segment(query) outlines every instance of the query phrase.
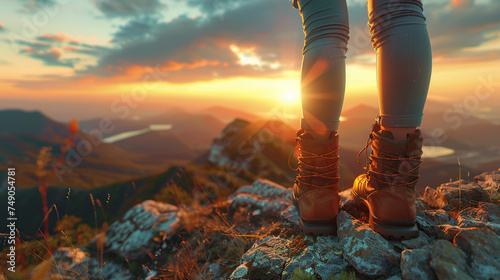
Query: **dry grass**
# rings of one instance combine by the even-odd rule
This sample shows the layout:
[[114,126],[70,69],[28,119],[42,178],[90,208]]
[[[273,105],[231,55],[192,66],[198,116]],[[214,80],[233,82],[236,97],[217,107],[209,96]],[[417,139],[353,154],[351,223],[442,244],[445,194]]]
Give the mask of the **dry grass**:
[[[70,277],[67,279],[88,279],[86,271],[76,271],[71,269],[66,265],[54,260],[53,254],[59,247],[67,247],[73,250],[79,247],[85,247],[94,236],[96,231],[89,226],[81,222],[81,218],[65,214],[61,219],[56,206],[54,204],[49,211],[54,211],[57,215],[57,223],[53,230],[53,235],[47,236],[39,229],[42,239],[38,240],[34,238],[18,232],[16,240],[18,258],[19,262],[16,266],[16,273],[9,273],[9,279],[29,279],[33,280],[50,279],[54,279],[56,273],[60,277]],[[7,247],[0,254],[0,261],[4,262],[6,258]],[[101,231],[105,231],[106,221],[101,229]],[[70,191],[68,191],[67,199],[69,204]],[[99,201],[99,207],[103,208]],[[102,255],[102,248],[100,251]]]
[[[238,265],[241,258],[253,243],[254,239],[259,239],[263,237],[262,235],[246,235],[240,232],[236,225],[248,223],[248,218],[246,221],[242,219],[236,221],[232,218],[228,218],[227,207],[221,200],[211,205],[202,205],[198,203],[194,203],[188,207],[182,208],[180,216],[183,227],[182,231],[185,239],[180,243],[178,247],[174,246],[174,252],[162,259],[164,263],[161,274],[154,279],[212,279],[213,273],[209,268],[209,264],[219,264],[224,272],[228,272],[232,270]],[[238,219],[241,215],[233,215]]]

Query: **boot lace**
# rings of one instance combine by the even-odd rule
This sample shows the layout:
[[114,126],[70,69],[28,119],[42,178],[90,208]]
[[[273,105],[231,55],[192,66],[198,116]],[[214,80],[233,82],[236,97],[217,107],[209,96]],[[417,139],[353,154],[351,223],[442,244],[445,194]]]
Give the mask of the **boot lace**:
[[[288,163],[290,168],[295,171],[300,171],[296,178],[296,181],[301,183],[307,185],[318,188],[324,188],[336,186],[337,183],[332,184],[328,185],[317,185],[303,181],[306,178],[319,177],[328,179],[337,180],[341,177],[337,175],[332,175],[338,173],[338,167],[339,157],[338,155],[334,156],[334,154],[339,151],[339,147],[329,152],[322,154],[317,154],[310,152],[302,150],[298,144],[292,151],[289,157]],[[309,159],[318,159],[321,158],[331,160],[330,164],[323,166],[312,165],[305,162],[304,160]],[[290,160],[291,156],[298,147],[301,154],[297,157],[298,163],[298,168],[292,168],[290,164]],[[333,166],[337,166],[333,170],[326,172],[322,172],[320,171]],[[308,167],[314,170],[318,170],[319,172],[309,170],[302,168],[304,166]]]
[[[389,184],[395,186],[409,186],[415,184],[419,179],[420,175],[411,173],[416,170],[418,170],[423,161],[421,158],[423,151],[416,155],[407,157],[394,155],[385,152],[371,145],[373,138],[371,133],[368,138],[365,147],[357,154],[357,160],[361,167],[367,171],[367,178],[372,174],[376,174],[385,177],[387,180],[383,180],[375,176],[371,176],[371,177],[384,184]],[[416,161],[417,163],[414,167],[406,171],[401,168],[396,169],[396,168],[383,164],[381,160],[386,160],[402,162],[409,162],[412,167]],[[395,172],[396,173],[382,173],[371,169],[370,166],[373,161],[376,161],[378,165]],[[410,182],[397,183],[395,182],[397,177],[412,178]],[[368,157],[368,146],[373,150],[377,151],[380,156],[375,156],[373,153]],[[364,150],[365,154],[366,166],[361,163],[360,157]],[[398,166],[402,167],[402,163]]]

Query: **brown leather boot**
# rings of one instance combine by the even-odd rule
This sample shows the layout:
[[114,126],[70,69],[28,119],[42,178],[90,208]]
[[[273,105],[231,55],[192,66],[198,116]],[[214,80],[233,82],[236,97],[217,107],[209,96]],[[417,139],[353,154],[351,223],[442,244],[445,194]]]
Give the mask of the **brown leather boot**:
[[311,233],[317,235],[321,235],[336,234],[337,229],[336,224],[336,219],[338,212],[340,198],[338,194],[339,184],[339,178],[337,174],[339,157],[338,156],[338,135],[335,131],[331,132],[329,140],[325,141],[314,140],[311,135],[302,130],[298,130],[296,140],[301,152],[298,158],[299,163],[298,172],[293,189],[294,204],[299,208],[300,218],[300,227],[306,233]]
[[[358,156],[365,150],[367,157],[367,173],[360,176],[355,180],[352,191],[352,197],[357,204],[365,204],[370,211],[369,222],[372,229],[386,238],[406,239],[417,237],[419,232],[416,223],[416,212],[415,203],[416,195],[414,189],[419,177],[419,167],[421,163],[422,147],[423,140],[419,129],[408,135],[406,140],[398,141],[394,140],[392,132],[381,130],[379,123],[374,123],[367,145]],[[367,149],[370,144],[372,151],[368,159]]]

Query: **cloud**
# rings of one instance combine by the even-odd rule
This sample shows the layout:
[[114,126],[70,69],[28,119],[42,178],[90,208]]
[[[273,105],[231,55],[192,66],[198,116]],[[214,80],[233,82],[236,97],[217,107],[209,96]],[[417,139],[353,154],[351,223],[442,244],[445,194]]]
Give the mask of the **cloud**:
[[[17,40],[14,42],[22,47],[20,53],[21,55],[25,55],[34,59],[43,61],[45,65],[69,67],[75,68],[76,64],[89,59],[82,59],[85,57],[95,58],[103,55],[109,50],[109,48],[97,45],[93,45],[76,40],[70,34],[56,33],[54,34],[43,34],[33,40]],[[4,40],[4,42],[11,42],[8,40]]]
[[44,6],[48,6],[56,4],[54,0],[22,0],[18,2],[20,2],[22,6],[22,8],[18,10],[19,12],[24,13],[30,14],[35,12],[39,9]]
[[[39,51],[44,51],[52,47],[51,44],[45,42],[35,41],[19,40],[15,40],[15,43],[21,46],[30,47],[28,48],[33,49]],[[6,42],[10,43],[10,41],[6,39],[3,41]]]
[[72,39],[71,35],[66,34],[62,33],[54,33],[52,34],[44,34],[38,37],[37,40],[41,41],[50,42],[72,42],[77,40]]
[[469,51],[465,51],[453,53],[445,55],[438,55],[434,56],[433,61],[435,63],[451,63],[458,64],[471,63],[484,62],[496,60],[500,60],[500,50],[471,50]]
[[[120,43],[118,47],[99,60],[99,65],[78,73],[82,75],[94,75],[102,77],[114,77],[138,73],[138,69],[159,64],[163,70],[172,72],[168,77],[169,82],[178,83],[237,77],[280,77],[288,71],[300,71],[304,36],[298,11],[292,8],[291,3],[286,1],[271,1],[257,0],[250,2],[223,0],[217,4],[217,0],[192,0],[187,3],[194,7],[199,7],[203,11],[214,11],[214,7],[227,7],[221,18],[214,15],[207,18],[191,18],[181,16],[169,22],[162,22],[155,18],[137,18],[120,27],[119,31],[114,34],[113,42]],[[366,4],[353,4],[350,8],[352,40],[349,47],[349,62],[366,62],[365,54],[376,55],[371,46],[367,25]],[[191,69],[175,71],[164,65],[194,63],[205,60],[218,62]],[[240,52],[234,51],[239,48]]]
[[41,51],[27,47],[20,52],[24,53],[33,58],[43,61],[45,65],[56,66],[70,67],[74,67],[75,63],[80,60],[77,58],[66,59],[62,59],[63,51],[57,48],[51,48],[45,51]]
[[[104,77],[116,77],[130,74],[130,69],[141,69],[148,66],[153,67],[159,64],[161,68],[171,72],[167,79],[171,82],[187,82],[234,77],[280,76],[285,70],[300,70],[303,35],[297,10],[291,9],[291,4],[285,1],[268,1],[256,0],[225,13],[223,18],[213,17],[206,19],[181,16],[169,22],[161,22],[154,20],[133,20],[120,28],[112,41],[125,42],[99,60],[99,65],[78,73],[84,75],[94,75]],[[231,46],[241,49],[253,49],[253,58],[258,58],[261,63],[252,65],[240,63],[241,59]],[[188,64],[203,65],[195,68],[185,68],[181,71],[170,68],[170,65],[186,65]],[[211,63],[200,64],[199,61],[211,61]]]
[[199,8],[202,13],[209,15],[213,15],[222,16],[226,12],[234,9],[238,7],[244,3],[244,0],[187,0],[188,6]]
[[[97,45],[93,45],[86,43],[84,43],[80,40],[74,39],[71,35],[62,33],[54,33],[52,34],[44,34],[36,38],[35,44],[42,45],[47,48],[56,46],[68,52],[79,53],[94,56],[98,56],[110,50],[109,48]],[[33,48],[33,43],[28,45]]]
[[106,16],[110,18],[119,17],[130,17],[142,15],[155,14],[161,9],[166,6],[158,0],[144,0],[140,1],[134,0],[95,0],[94,2],[97,8]]
[[451,3],[450,3],[455,9],[463,11],[464,10],[471,7],[474,3],[474,0],[451,0]]
[[155,30],[159,23],[158,19],[154,17],[145,17],[133,19],[124,25],[120,26],[119,31],[114,34],[112,41],[114,43],[129,43],[137,41],[141,41],[146,40],[153,35],[154,30]]
[[[427,23],[433,50],[433,54],[447,56],[452,54],[455,56],[466,48],[477,47],[485,43],[499,38],[494,33],[500,31],[500,20],[497,19],[500,14],[500,1],[491,1],[487,4],[480,4],[475,1],[452,1],[450,2],[433,2],[424,6]],[[468,9],[462,9],[463,5],[468,5]],[[462,54],[467,56],[467,51]]]

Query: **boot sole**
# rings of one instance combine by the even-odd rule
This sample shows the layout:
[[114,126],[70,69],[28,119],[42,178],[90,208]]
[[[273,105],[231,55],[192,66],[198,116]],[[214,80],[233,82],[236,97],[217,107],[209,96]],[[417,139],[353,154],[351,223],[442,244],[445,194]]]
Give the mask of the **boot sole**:
[[337,230],[336,219],[332,220],[334,221],[328,220],[321,220],[315,221],[315,224],[307,223],[304,222],[302,218],[300,218],[300,226],[301,230],[305,233],[309,233],[315,235],[326,236],[331,235],[336,236],[337,234]]
[[337,229],[336,218],[329,220],[314,220],[314,224],[308,221],[301,218],[300,215],[300,209],[297,201],[293,198],[293,204],[296,206],[299,213],[299,226],[302,231],[307,234],[312,234],[318,236],[326,236],[330,235],[337,236]]
[[[404,223],[404,221],[398,221],[384,220],[384,225],[379,223],[374,219],[370,205],[365,199],[359,197],[352,193],[351,192],[351,197],[356,205],[365,205],[368,209],[370,213],[369,218],[369,222],[370,226],[373,230],[381,235],[387,239],[410,239],[415,238],[419,236],[419,231],[416,223],[411,226],[395,226],[399,224]],[[389,225],[392,223],[393,225]]]

